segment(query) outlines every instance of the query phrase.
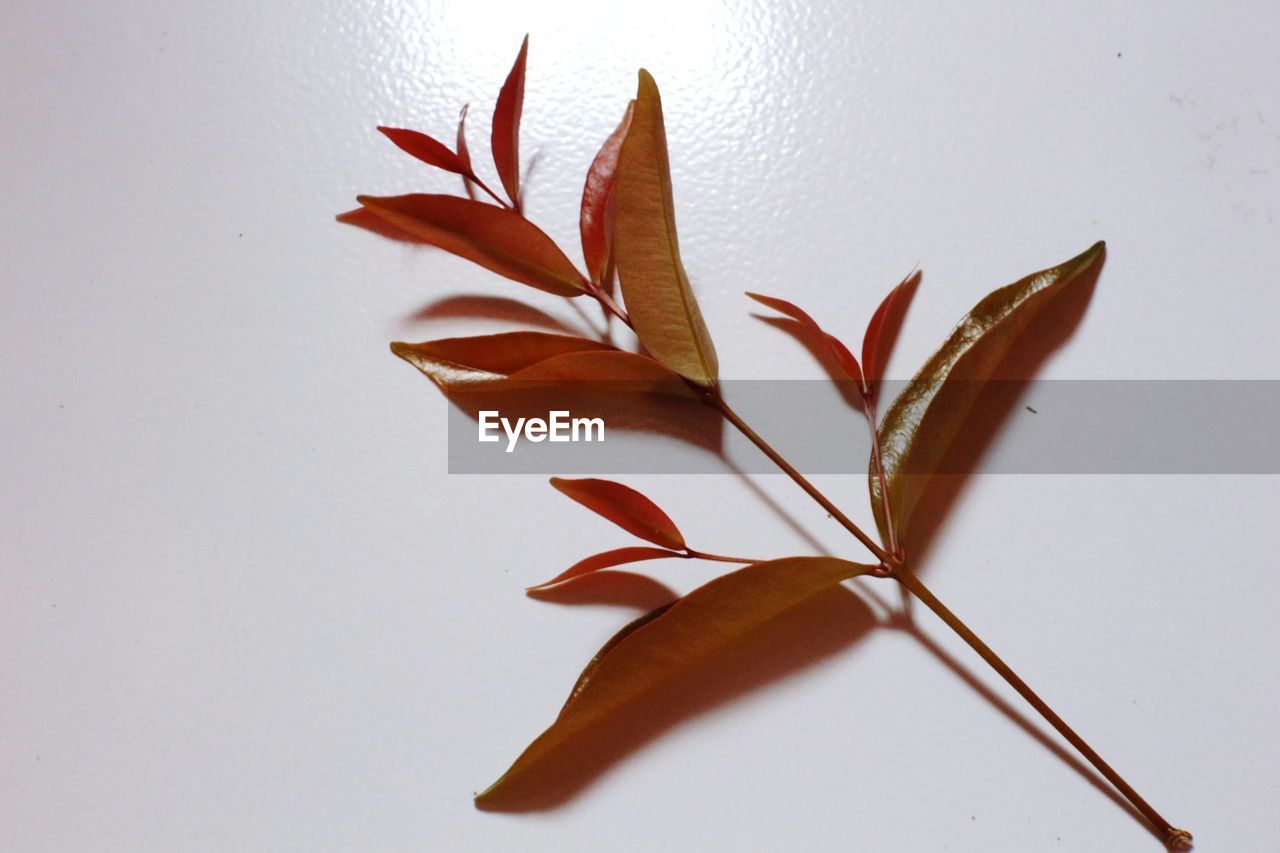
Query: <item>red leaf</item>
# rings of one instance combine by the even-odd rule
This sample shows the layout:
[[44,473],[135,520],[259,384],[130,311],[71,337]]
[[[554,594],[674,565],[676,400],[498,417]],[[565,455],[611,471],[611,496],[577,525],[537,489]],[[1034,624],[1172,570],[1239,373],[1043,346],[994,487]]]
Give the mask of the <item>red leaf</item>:
[[592,390],[588,382],[597,383],[605,393],[615,395],[621,392],[640,394],[659,394],[694,400],[699,399],[686,382],[664,365],[649,357],[613,349],[603,349],[599,351],[579,351],[553,357],[512,374],[509,378],[512,383],[546,383],[550,382],[583,383],[580,390]]
[[429,242],[393,225],[368,209],[361,207],[343,213],[336,216],[338,222],[355,226],[390,239],[420,245],[431,245]]
[[612,247],[612,230],[609,213],[609,202],[614,184],[619,153],[632,117],[635,102],[631,101],[620,123],[604,143],[594,159],[587,174],[582,197],[580,217],[580,228],[583,251],[589,277],[598,285],[605,284]]
[[554,294],[571,297],[581,294],[586,283],[571,262],[546,234],[515,212],[475,201],[443,195],[414,194],[394,197],[358,196],[358,202],[395,227],[408,232],[421,240],[467,259],[508,278]]
[[402,150],[425,163],[447,171],[467,176],[472,172],[469,163],[442,143],[427,135],[416,131],[379,126],[378,130]]
[[492,124],[491,143],[494,162],[504,188],[515,208],[520,209],[519,129],[523,105],[528,39],[526,35],[514,64],[500,91],[495,107]]
[[639,546],[622,548],[596,554],[585,558],[550,580],[527,588],[529,590],[538,590],[603,569],[640,561],[684,556],[676,552],[663,549]]
[[464,188],[469,198],[476,200],[475,188],[473,182],[473,171],[470,154],[465,135],[465,121],[470,104],[465,104],[461,109],[456,136],[456,149],[458,158],[466,166],[466,171],[462,176]]
[[391,344],[392,351],[439,384],[495,381],[551,358],[573,352],[607,350],[607,345],[589,339],[540,332],[524,331],[489,335],[443,339],[413,344],[397,342]]
[[823,330],[811,316],[797,306],[785,300],[748,292],[746,296],[783,314],[800,323],[808,333],[814,336],[829,349],[836,361],[849,378],[854,380],[863,387],[863,373],[856,358],[843,343]]
[[666,548],[682,550],[686,547],[682,536],[670,518],[655,504],[636,490],[612,481],[593,478],[570,480],[552,477],[551,484],[562,493],[636,536]]
[[862,364],[869,395],[874,400],[904,318],[921,278],[920,272],[915,271],[890,291],[871,318],[864,336],[862,352]]

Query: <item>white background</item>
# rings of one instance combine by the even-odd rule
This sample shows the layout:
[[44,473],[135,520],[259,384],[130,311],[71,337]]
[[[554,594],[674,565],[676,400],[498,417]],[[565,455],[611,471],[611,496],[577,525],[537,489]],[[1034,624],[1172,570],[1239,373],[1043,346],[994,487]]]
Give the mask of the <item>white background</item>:
[[[454,190],[373,132],[383,122],[450,136],[460,103],[473,101],[472,144],[483,161],[492,101],[524,32],[532,33],[523,151],[538,158],[528,189],[530,214],[572,248],[581,175],[647,66],[663,86],[684,254],[728,377],[819,376],[798,344],[751,317],[746,288],[788,296],[853,340],[883,292],[919,260],[925,275],[893,364],[908,375],[982,293],[1106,239],[1110,256],[1084,323],[1042,375],[1075,378],[1277,378],[1280,139],[1275,56],[1280,20],[1272,3],[980,4],[764,3],[321,3],[7,3],[0,31],[2,158],[0,333],[0,848],[8,850],[1159,850],[1147,830],[905,634],[880,629],[673,728],[555,811],[518,816],[477,813],[469,802],[552,717],[582,663],[650,594],[634,584],[625,604],[566,605],[530,600],[521,590],[593,550],[632,544],[628,536],[553,493],[541,477],[447,476],[443,399],[387,351],[385,342],[511,328],[501,320],[414,315],[435,300],[458,292],[519,297],[572,325],[565,305],[437,253],[414,251],[333,223],[357,193]],[[1277,805],[1275,477],[984,477],[975,479],[929,561],[927,581],[1202,850],[1261,850],[1274,843]],[[701,477],[629,477],[670,512],[696,547],[769,556],[827,550],[858,558],[857,546],[784,478]],[[713,570],[684,562],[648,565],[671,588],[688,590]],[[858,477],[821,481],[861,521],[869,518]],[[922,611],[920,624],[985,682],[982,665]]]

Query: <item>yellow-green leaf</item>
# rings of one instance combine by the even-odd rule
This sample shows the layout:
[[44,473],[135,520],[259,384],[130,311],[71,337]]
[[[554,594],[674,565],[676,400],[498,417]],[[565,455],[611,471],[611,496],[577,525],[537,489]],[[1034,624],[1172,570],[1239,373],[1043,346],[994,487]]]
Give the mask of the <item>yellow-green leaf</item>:
[[637,334],[644,347],[658,360],[686,378],[703,385],[714,385],[718,372],[716,354],[680,258],[667,147],[660,97],[656,84],[648,72],[641,69],[637,96],[631,122],[619,155],[613,194],[614,216],[614,249],[623,298]]
[[[1089,274],[1105,253],[1105,243],[1099,242],[1080,255],[1056,267],[1038,272],[989,294],[963,318],[940,349],[931,356],[889,407],[877,432],[883,457],[889,507],[895,538],[900,540],[927,482],[954,445],[988,379],[1001,375],[1005,359],[1023,331],[1058,292],[1089,279]],[[889,532],[874,463],[869,474],[872,507],[882,536],[888,541]]]
[[871,567],[828,557],[793,557],[754,564],[722,576],[689,593],[664,611],[617,636],[585,671],[555,722],[525,750],[512,766],[499,780],[475,798],[478,807],[498,810],[520,807],[545,779],[557,776],[566,761],[573,761],[574,741],[648,695],[656,688],[716,654],[784,612],[848,579],[871,571]]

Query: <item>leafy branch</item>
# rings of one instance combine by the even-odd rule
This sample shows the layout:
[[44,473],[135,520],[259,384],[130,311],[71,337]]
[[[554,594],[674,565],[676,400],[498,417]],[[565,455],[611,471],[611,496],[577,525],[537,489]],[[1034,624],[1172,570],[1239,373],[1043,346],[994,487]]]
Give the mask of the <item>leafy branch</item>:
[[757,302],[789,318],[829,364],[834,377],[851,385],[871,435],[867,486],[879,538],[869,536],[735,412],[721,392],[716,351],[681,259],[660,93],[651,74],[641,69],[637,93],[588,169],[578,218],[585,272],[523,212],[518,147],[528,45],[527,37],[496,101],[490,149],[504,200],[477,173],[466,141],[464,105],[453,148],[418,131],[378,128],[395,145],[430,166],[461,176],[467,198],[434,194],[357,198],[361,206],[337,219],[392,238],[437,246],[521,284],[571,300],[585,296],[597,302],[604,316],[632,330],[644,353],[619,350],[606,330],[600,340],[530,331],[391,345],[393,352],[423,372],[452,399],[534,381],[564,388],[587,381],[616,383],[623,393],[684,399],[705,406],[742,434],[869,551],[875,562],[799,556],[760,561],[693,550],[668,516],[648,498],[621,484],[599,479],[551,480],[557,490],[649,544],[590,555],[532,590],[571,582],[606,568],[667,557],[744,564],[622,628],[587,665],[555,721],[476,802],[482,809],[518,808],[523,791],[558,772],[587,733],[775,617],[854,577],[891,579],[949,626],[1123,795],[1170,847],[1189,844],[1191,835],[1167,822],[985,643],[925,586],[913,568],[912,522],[931,483],[961,440],[966,422],[981,405],[985,384],[1007,372],[1023,334],[1060,294],[1088,287],[1103,263],[1105,248],[1100,242],[1070,260],[999,289],[980,300],[880,416],[877,408],[889,355],[921,277],[915,271],[889,292],[867,325],[859,357],[801,308],[781,298],[748,293]]

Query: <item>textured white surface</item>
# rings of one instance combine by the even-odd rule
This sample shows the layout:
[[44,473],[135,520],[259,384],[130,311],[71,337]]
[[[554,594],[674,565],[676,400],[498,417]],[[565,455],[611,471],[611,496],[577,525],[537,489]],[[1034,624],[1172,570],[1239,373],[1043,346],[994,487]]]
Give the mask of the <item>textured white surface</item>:
[[[0,483],[0,848],[8,850],[1158,850],[1142,827],[905,635],[884,631],[680,726],[620,764],[563,809],[523,817],[476,813],[469,801],[551,717],[581,664],[632,610],[531,602],[519,590],[593,549],[627,544],[625,536],[554,495],[540,478],[446,477],[442,399],[386,351],[385,341],[499,328],[498,322],[411,317],[433,298],[461,291],[519,297],[518,288],[439,255],[412,252],[332,223],[357,193],[453,188],[389,147],[372,126],[392,122],[446,135],[462,101],[473,101],[472,144],[487,138],[486,114],[522,33],[532,31],[525,151],[538,157],[529,192],[532,214],[571,245],[581,174],[647,65],[663,84],[685,258],[730,377],[818,375],[796,343],[751,319],[742,289],[779,292],[851,336],[885,290],[919,259],[926,275],[894,362],[907,374],[985,291],[1107,238],[1111,254],[1087,318],[1045,375],[1079,378],[1277,378],[1280,132],[1274,57],[1280,22],[1274,3],[982,4],[763,3],[345,3],[9,3],[0,36],[4,203],[0,206]],[[1273,841],[1278,785],[1274,478],[978,478],[937,547],[929,581],[1156,805],[1210,850],[1258,850]],[[635,478],[704,547],[777,556],[814,548],[735,477]],[[831,550],[857,554],[789,482],[768,476],[759,488]],[[981,666],[924,615],[922,625],[985,682]],[[679,590],[709,575],[683,564],[656,570]],[[861,483],[829,479],[831,493],[861,508]],[[526,293],[538,307],[575,323],[555,298]]]

